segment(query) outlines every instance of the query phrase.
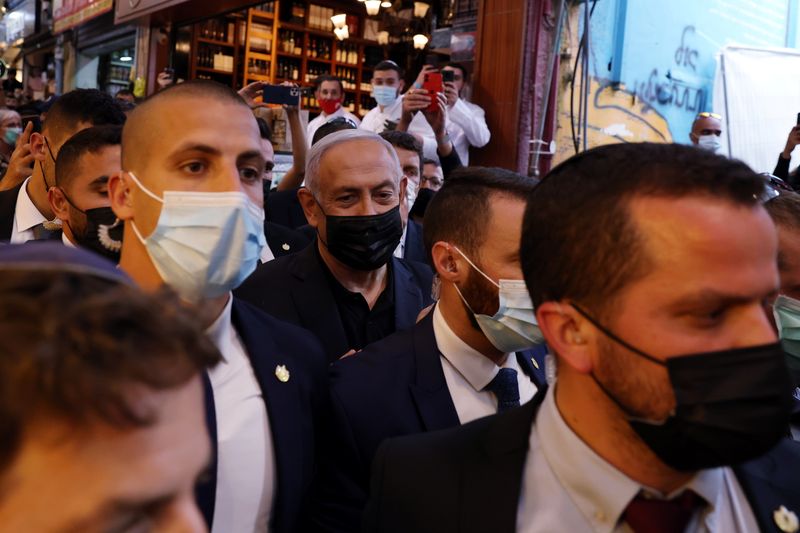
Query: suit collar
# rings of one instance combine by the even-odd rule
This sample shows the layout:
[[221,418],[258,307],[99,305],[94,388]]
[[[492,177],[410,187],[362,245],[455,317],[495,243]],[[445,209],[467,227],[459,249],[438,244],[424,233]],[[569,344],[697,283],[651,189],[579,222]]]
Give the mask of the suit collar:
[[447,386],[440,360],[440,354],[437,346],[433,328],[432,311],[413,329],[413,355],[415,363],[416,375],[415,383],[410,386],[412,397],[416,405],[425,430],[430,431],[452,427],[459,425],[459,419]]
[[395,324],[396,331],[404,330],[413,327],[416,323],[419,312],[422,308],[425,301],[421,292],[415,281],[413,273],[403,261],[397,258],[391,257],[394,280]]
[[[274,507],[273,523],[280,523],[282,508],[295,508],[298,502],[289,502],[287,498],[296,498],[303,492],[301,471],[311,469],[310,465],[303,465],[303,450],[297,448],[302,441],[302,426],[304,415],[301,409],[302,399],[300,388],[300,380],[291,378],[291,372],[299,372],[301,368],[293,366],[294,361],[280,351],[260,316],[261,312],[234,298],[232,312],[233,324],[243,343],[265,400],[273,442],[277,472],[276,500]],[[289,380],[284,382],[277,378],[277,370],[278,366],[285,366],[289,373]]]

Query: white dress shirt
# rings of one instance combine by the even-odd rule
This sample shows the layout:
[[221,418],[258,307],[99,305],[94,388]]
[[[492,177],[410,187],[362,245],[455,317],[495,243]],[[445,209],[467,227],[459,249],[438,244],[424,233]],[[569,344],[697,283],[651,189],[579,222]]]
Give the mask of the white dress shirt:
[[260,255],[260,259],[261,263],[266,263],[270,261],[275,259],[274,253],[272,251],[268,243],[265,244],[261,251]]
[[340,106],[334,113],[328,115],[323,112],[308,123],[306,135],[307,142],[309,147],[311,146],[314,135],[318,128],[330,120],[339,117],[345,117],[353,121],[358,126],[360,125],[361,121],[354,115]]
[[[641,491],[660,496],[657,491],[645,487],[628,477],[598,455],[573,432],[559,413],[554,396],[555,386],[551,386],[538,412],[530,436],[528,453],[524,469],[517,520],[517,532],[525,533],[561,531],[609,533],[622,533],[632,531],[621,519],[629,502]],[[687,532],[749,533],[759,530],[750,506],[731,468],[724,467],[701,471],[685,486],[666,496],[673,497],[690,488],[709,504],[695,514],[686,528]]]
[[468,167],[469,161],[469,146],[482,147],[489,142],[491,135],[486,123],[484,110],[476,105],[459,98],[455,104],[448,111],[448,122],[447,129],[454,146],[463,165]]
[[[403,94],[390,106],[386,106],[382,112],[379,105],[369,111],[362,120],[359,128],[379,133],[385,130],[385,123],[387,120],[399,123],[402,113],[402,104]],[[414,116],[407,131],[422,138],[423,142],[423,153],[424,157],[438,161],[437,146],[434,133],[430,125],[421,112],[417,112]]]
[[405,246],[408,224],[406,224],[403,229],[402,235],[400,241],[398,245],[393,253],[393,256],[400,259],[404,258]]
[[16,201],[14,218],[10,240],[10,244],[23,243],[34,239],[33,227],[34,227],[48,220],[41,214],[31,199],[27,191],[27,187],[30,181],[30,177],[23,182]]
[[223,312],[206,332],[222,354],[224,360],[208,372],[213,391],[215,405],[218,445],[216,495],[212,529],[213,533],[245,533],[267,531],[275,495],[276,468],[274,452],[267,411],[262,392],[242,342],[231,321],[232,297],[231,295]]
[[74,248],[77,246],[71,242],[62,229],[62,243],[66,246]]
[[514,369],[517,373],[521,404],[531,400],[536,393],[537,387],[519,366],[515,353],[507,354],[502,367],[498,366],[488,358],[471,347],[456,335],[447,323],[438,305],[433,310],[433,325],[434,333],[447,386],[456,409],[461,424],[497,413],[498,402],[496,396],[485,388],[502,368]]

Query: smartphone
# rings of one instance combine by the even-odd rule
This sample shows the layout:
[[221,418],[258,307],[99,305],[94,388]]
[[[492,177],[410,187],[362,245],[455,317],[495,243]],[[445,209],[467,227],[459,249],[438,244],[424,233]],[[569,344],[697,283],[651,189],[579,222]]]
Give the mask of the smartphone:
[[428,112],[434,112],[438,110],[437,99],[437,93],[444,92],[443,80],[441,72],[430,72],[425,74],[422,88],[430,93],[431,103],[428,108]]
[[262,90],[263,103],[277,104],[293,106],[299,106],[302,90],[298,87],[294,87],[278,85],[265,85]]
[[441,71],[443,82],[454,82],[455,77],[454,79],[455,72],[452,70],[443,70]]

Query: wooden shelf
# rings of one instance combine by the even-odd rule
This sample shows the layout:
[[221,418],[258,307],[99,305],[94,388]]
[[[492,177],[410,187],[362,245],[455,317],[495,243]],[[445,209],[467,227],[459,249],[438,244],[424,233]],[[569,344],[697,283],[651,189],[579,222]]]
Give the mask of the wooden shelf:
[[246,77],[248,80],[263,81],[270,81],[271,77],[267,75],[255,74],[250,73],[246,73]]
[[233,76],[234,72],[231,72],[219,70],[211,68],[196,66],[198,67],[195,67],[197,71],[216,74],[221,74],[226,75]]
[[[332,39],[336,39],[335,34],[331,31],[322,30],[313,28],[306,28],[302,31],[308,32],[307,33],[325,38]],[[299,31],[301,30],[296,30]]]
[[250,28],[248,31],[249,36],[260,37],[265,39],[272,40],[273,37],[271,33],[266,32]]
[[299,32],[306,32],[310,30],[304,26],[291,23],[287,22],[279,21],[279,29],[283,29],[292,30]]
[[279,51],[278,50],[277,55],[281,57],[291,58],[299,60],[302,60],[304,56],[302,55],[304,54],[298,54],[288,53]]
[[219,41],[202,37],[198,37],[197,40],[201,43],[209,44],[217,46],[221,46],[230,48],[234,48],[235,44],[224,41]]
[[270,13],[263,11],[255,9],[252,9],[252,16],[256,18],[275,20],[275,15],[272,13]]
[[308,62],[314,62],[328,64],[333,64],[333,61],[329,60],[316,58],[312,57],[308,57],[306,58]]
[[272,61],[272,55],[259,52],[256,52],[250,51],[249,54],[250,57],[256,59],[268,61]]

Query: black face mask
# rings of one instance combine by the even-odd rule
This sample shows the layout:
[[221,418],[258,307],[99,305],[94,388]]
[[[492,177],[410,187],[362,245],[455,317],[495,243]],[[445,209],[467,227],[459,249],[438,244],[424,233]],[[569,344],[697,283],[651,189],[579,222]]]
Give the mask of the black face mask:
[[675,411],[662,423],[638,419],[593,376],[600,387],[628,416],[631,427],[665,464],[679,471],[694,471],[726,465],[734,465],[757,457],[769,451],[781,438],[786,436],[792,407],[792,382],[786,364],[786,358],[780,343],[674,357],[662,361],[630,345],[609,331],[579,307],[572,303],[575,309],[608,337],[628,350],[657,364],[666,366],[676,399]]
[[90,250],[114,262],[119,264],[124,227],[109,206],[85,210],[80,209],[73,204],[66,194],[62,192],[64,197],[73,209],[83,214],[85,218],[85,224],[82,231],[77,231],[75,227],[71,226],[73,236],[79,246]]
[[403,231],[403,225],[398,206],[382,214],[365,216],[332,216],[326,214],[327,242],[321,241],[335,258],[351,268],[363,271],[373,271],[386,264],[399,244]]

